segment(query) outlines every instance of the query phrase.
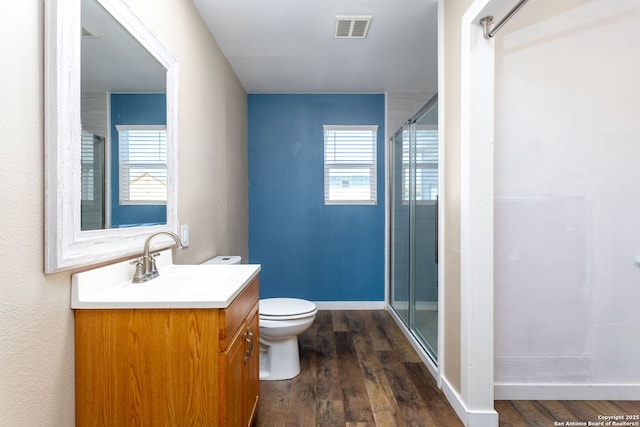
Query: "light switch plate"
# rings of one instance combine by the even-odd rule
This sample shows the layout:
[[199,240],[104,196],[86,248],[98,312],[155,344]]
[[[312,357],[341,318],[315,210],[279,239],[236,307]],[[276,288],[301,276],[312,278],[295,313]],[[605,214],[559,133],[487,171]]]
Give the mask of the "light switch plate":
[[181,226],[181,236],[182,246],[184,247],[188,247],[189,245],[189,226],[188,224],[184,224],[182,225]]

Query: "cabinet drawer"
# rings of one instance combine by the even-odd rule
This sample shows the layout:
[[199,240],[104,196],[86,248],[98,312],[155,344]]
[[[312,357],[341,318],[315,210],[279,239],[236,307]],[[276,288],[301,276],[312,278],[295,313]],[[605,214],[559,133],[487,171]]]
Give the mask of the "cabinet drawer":
[[254,305],[258,302],[259,296],[259,278],[255,277],[252,281],[242,292],[226,309],[222,310],[219,329],[219,337],[221,350],[225,349],[228,343],[240,327],[251,311]]

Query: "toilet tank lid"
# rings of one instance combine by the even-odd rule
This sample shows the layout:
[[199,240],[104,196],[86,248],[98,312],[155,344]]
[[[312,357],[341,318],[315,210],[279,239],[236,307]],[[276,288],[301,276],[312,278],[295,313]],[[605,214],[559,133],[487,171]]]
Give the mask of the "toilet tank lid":
[[291,298],[269,298],[259,300],[259,307],[260,315],[271,316],[289,316],[308,313],[312,312],[316,310],[316,306],[313,302],[301,299]]
[[217,256],[206,261],[202,263],[203,265],[214,264],[226,264],[230,265],[235,264],[240,264],[241,262],[241,256],[230,256],[226,255],[228,256]]

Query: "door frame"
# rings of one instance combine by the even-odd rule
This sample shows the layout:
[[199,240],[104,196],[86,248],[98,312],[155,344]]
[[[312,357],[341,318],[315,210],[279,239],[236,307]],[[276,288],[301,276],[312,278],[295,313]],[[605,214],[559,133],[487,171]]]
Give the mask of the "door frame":
[[460,333],[461,351],[461,389],[459,395],[462,411],[457,412],[467,426],[493,427],[498,425],[498,415],[494,408],[494,325],[493,304],[494,282],[494,153],[493,149],[494,139],[495,45],[493,39],[488,40],[484,38],[480,19],[489,14],[487,10],[513,7],[513,0],[475,0],[462,17],[461,36],[461,76],[460,159],[461,264],[460,301],[461,323]]

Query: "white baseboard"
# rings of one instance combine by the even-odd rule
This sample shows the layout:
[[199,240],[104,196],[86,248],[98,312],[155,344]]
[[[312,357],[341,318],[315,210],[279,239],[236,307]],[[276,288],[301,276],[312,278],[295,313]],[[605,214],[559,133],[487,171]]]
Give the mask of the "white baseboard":
[[633,400],[635,401],[640,400],[640,384],[555,384],[551,383],[547,384],[515,383],[494,383],[494,395],[496,400]]
[[470,427],[498,427],[498,413],[494,410],[488,410],[484,411],[480,410],[471,410],[467,408],[461,397],[445,377],[442,377],[442,389],[449,402],[458,416],[465,426]]
[[314,302],[319,310],[383,310],[386,306],[384,301],[314,301]]
[[441,387],[444,394],[447,399],[462,422],[466,425],[466,420],[468,417],[466,407],[462,401],[461,397],[447,379],[446,377],[442,376],[441,379]]

